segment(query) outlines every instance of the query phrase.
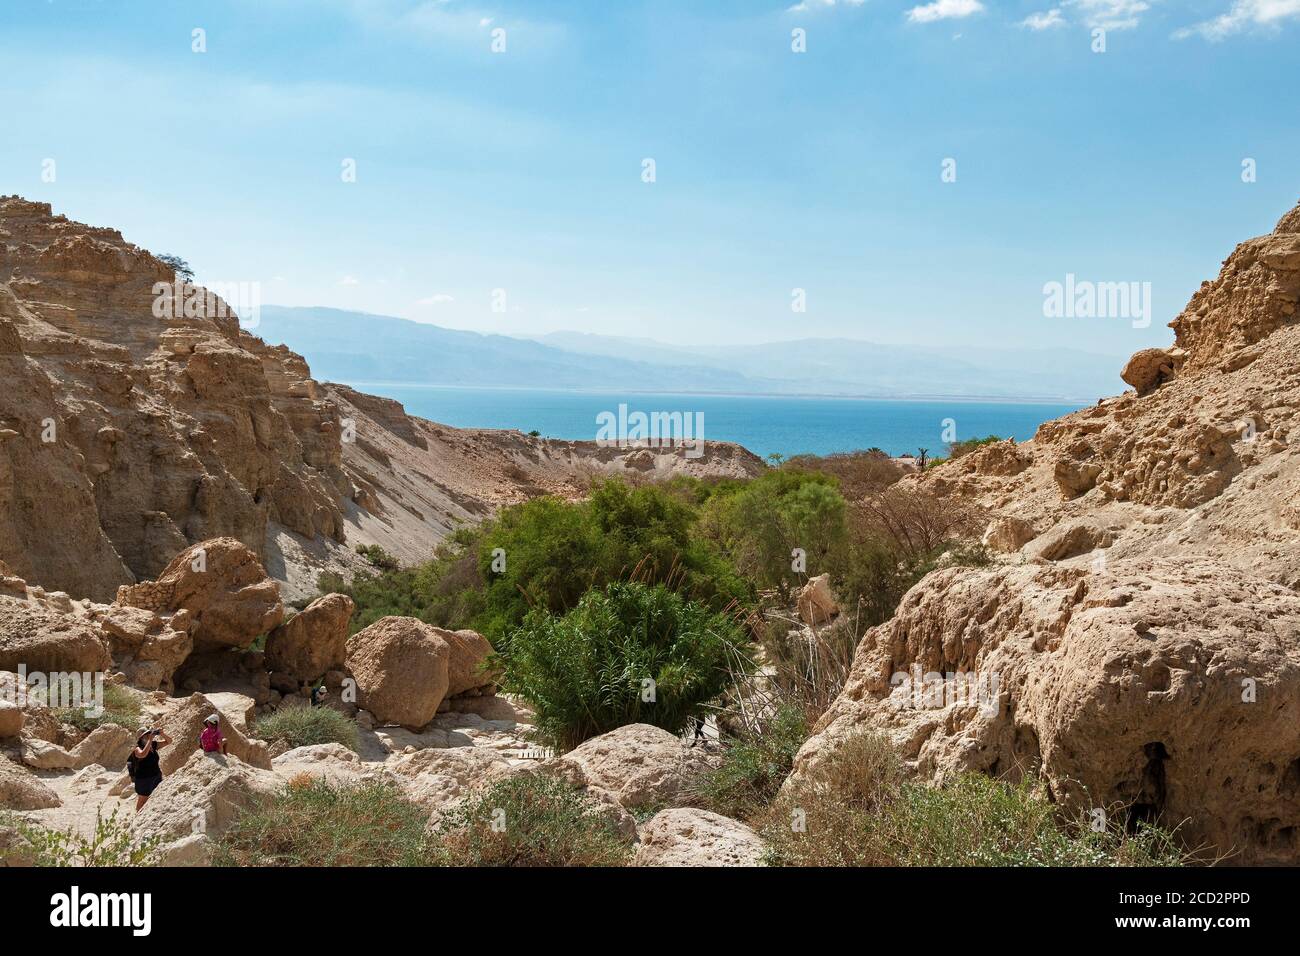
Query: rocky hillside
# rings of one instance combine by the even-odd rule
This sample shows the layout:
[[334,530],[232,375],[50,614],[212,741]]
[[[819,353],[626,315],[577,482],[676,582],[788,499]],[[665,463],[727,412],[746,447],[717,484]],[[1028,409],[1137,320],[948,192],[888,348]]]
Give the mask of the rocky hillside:
[[20,577],[76,598],[111,599],[118,586],[157,576],[179,551],[203,539],[229,535],[250,547],[295,598],[313,592],[318,571],[356,568],[355,544],[378,544],[408,561],[424,557],[451,526],[482,517],[497,506],[543,492],[576,493],[598,472],[754,474],[763,464],[738,446],[714,445],[700,459],[534,439],[513,432],[459,431],[409,417],[397,403],[314,381],[303,357],[250,335],[216,296],[203,297],[198,310],[181,308],[199,289],[188,287],[174,309],[159,308],[155,283],[173,283],[173,270],[111,229],[92,227],[53,215],[49,204],[0,197],[0,413],[0,556]]
[[[1031,442],[994,444],[904,481],[984,506],[992,516],[984,542],[1001,556],[994,568],[936,571],[910,591],[894,619],[870,632],[859,647],[851,681],[799,756],[803,774],[850,735],[870,727],[889,733],[919,775],[939,781],[965,769],[1012,776],[1037,769],[1057,802],[1075,812],[1124,812],[1130,821],[1158,818],[1181,828],[1191,844],[1212,846],[1241,862],[1300,860],[1300,497],[1300,210],[1297,206],[1267,235],[1241,243],[1174,321],[1175,342],[1169,349],[1138,352],[1123,371],[1133,391],[1042,426]],[[997,678],[998,705],[990,712],[959,701],[917,708],[896,676],[917,670],[937,674],[975,673]]]

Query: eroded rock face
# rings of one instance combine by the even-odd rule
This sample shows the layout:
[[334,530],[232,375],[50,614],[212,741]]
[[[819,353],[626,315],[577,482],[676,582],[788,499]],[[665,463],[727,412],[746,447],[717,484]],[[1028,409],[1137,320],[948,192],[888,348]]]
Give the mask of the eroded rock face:
[[269,634],[266,644],[266,665],[270,671],[287,673],[300,680],[309,681],[320,677],[328,671],[341,669],[345,663],[349,624],[355,605],[351,598],[341,594],[329,594],[318,599]]
[[209,840],[221,834],[246,810],[254,806],[259,798],[272,795],[282,787],[282,780],[267,769],[252,767],[237,758],[213,753],[194,752],[166,777],[140,812],[132,818],[132,828],[136,833],[155,837],[167,844],[195,836],[196,828]]
[[575,781],[610,792],[625,807],[630,809],[674,802],[692,776],[704,767],[704,756],[688,747],[672,733],[648,724],[631,724],[591,739],[559,758],[557,763],[571,765],[583,774]]
[[105,671],[112,664],[109,648],[100,631],[89,622],[36,601],[0,595],[0,671],[16,671],[24,664],[28,673],[40,671],[49,674],[61,672],[92,673]]
[[202,542],[181,552],[169,563],[157,580],[123,587],[118,590],[117,604],[169,614],[182,610],[188,612],[188,631],[193,640],[193,649],[201,651],[230,647],[247,648],[259,636],[268,633],[280,624],[284,615],[277,582],[271,579],[252,550],[233,538],[217,538]]
[[337,407],[315,389],[299,356],[267,345],[240,329],[238,318],[225,302],[191,286],[168,302],[158,290],[175,284],[172,271],[148,252],[126,242],[116,230],[92,227],[53,215],[49,205],[6,196],[0,199],[0,380],[0,554],[25,579],[105,602],[119,585],[157,576],[169,557],[193,542],[229,534],[261,556],[270,524],[284,526],[308,538],[343,539],[341,502],[352,486],[342,473]]
[[161,725],[174,742],[160,751],[160,768],[165,776],[178,771],[193,754],[199,752],[199,739],[206,718],[215,713],[221,718],[220,728],[227,741],[229,754],[252,767],[267,770],[271,769],[271,758],[265,741],[251,739],[231,720],[227,718],[213,701],[197,692],[183,701],[176,701],[162,717]]
[[761,865],[765,842],[750,828],[741,822],[705,810],[693,808],[673,808],[659,812],[639,830],[640,840],[633,862],[634,866],[687,866],[728,867]]
[[57,807],[61,802],[58,797],[44,782],[20,765],[0,755],[0,808],[12,810],[30,810]]
[[[1286,587],[1242,574],[1214,561],[1129,560],[1110,563],[1103,574],[1079,567],[1027,565],[988,570],[954,569],[930,574],[907,594],[893,620],[870,631],[858,649],[849,683],[797,757],[796,776],[805,772],[849,735],[870,729],[886,732],[918,775],[937,782],[963,770],[1010,777],[1036,770],[1065,812],[1081,816],[1097,808],[1176,826],[1191,846],[1210,844],[1244,862],[1300,862],[1300,695],[1300,596]],[[964,696],[950,682],[947,696],[912,693],[892,675],[915,672],[975,675]]]
[[448,690],[451,649],[435,629],[412,617],[385,617],[356,633],[347,641],[347,665],[357,683],[358,696],[357,705],[374,716],[381,723],[392,723],[417,730],[432,720]]

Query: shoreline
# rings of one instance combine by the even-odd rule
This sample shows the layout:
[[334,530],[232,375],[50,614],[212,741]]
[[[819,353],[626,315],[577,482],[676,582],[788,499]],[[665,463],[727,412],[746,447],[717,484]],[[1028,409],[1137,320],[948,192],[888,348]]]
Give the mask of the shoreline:
[[[972,404],[1012,404],[1017,405],[1090,407],[1106,395],[1090,401],[1045,397],[1017,397],[962,395],[925,395],[888,396],[830,393],[715,392],[663,390],[635,390],[623,393],[630,397],[639,395],[786,400],[831,400],[909,403],[925,403],[948,402]],[[339,384],[358,390],[373,388],[399,387],[431,390],[537,392],[577,395],[602,395],[621,394],[611,388],[560,388],[537,386],[438,384],[402,381],[366,380],[340,381],[322,380],[322,384]]]

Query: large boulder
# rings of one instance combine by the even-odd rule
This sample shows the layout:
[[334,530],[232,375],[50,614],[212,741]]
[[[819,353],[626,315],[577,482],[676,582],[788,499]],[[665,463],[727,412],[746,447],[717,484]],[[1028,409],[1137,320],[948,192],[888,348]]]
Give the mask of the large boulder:
[[991,519],[982,537],[984,547],[997,552],[1009,553],[1014,552],[1036,537],[1037,533],[1032,525],[1024,519],[1013,516],[1005,516]]
[[693,808],[673,808],[659,812],[640,829],[640,841],[633,860],[633,866],[690,867],[745,867],[761,865],[766,844],[751,828],[740,822],[709,811]]
[[673,803],[693,776],[707,766],[703,755],[687,747],[680,738],[665,730],[648,724],[630,724],[586,741],[557,760],[563,770],[564,764],[579,770],[586,784],[612,793],[623,806],[632,809]]
[[494,653],[494,649],[484,636],[472,630],[449,631],[441,628],[433,629],[449,645],[448,686],[447,697],[455,697],[470,691],[495,685],[501,673],[487,664]]
[[34,736],[25,737],[22,742],[21,755],[23,763],[33,768],[45,770],[81,769],[94,764],[108,768],[120,769],[125,766],[136,739],[133,731],[115,724],[104,724],[94,729],[83,739],[70,749]]
[[280,778],[269,771],[250,766],[237,758],[213,753],[194,752],[183,763],[164,779],[141,811],[133,817],[132,828],[137,834],[155,837],[166,845],[197,835],[212,838],[218,836],[234,822],[242,812],[254,806],[259,798],[274,794],[284,785]]
[[15,702],[7,700],[0,700],[0,739],[16,737],[22,730],[24,719],[22,710]]
[[1066,815],[1124,814],[1119,822],[1158,819],[1193,846],[1214,847],[1243,863],[1300,862],[1300,749],[1295,734],[1300,718],[1300,596],[1287,588],[1206,559],[1113,559],[1101,574],[1083,566],[1031,564],[993,569],[950,569],[930,574],[905,596],[894,618],[869,632],[859,646],[848,683],[797,756],[793,780],[804,776],[849,736],[864,731],[880,731],[893,740],[910,769],[925,780],[942,781],[964,770],[1011,778],[1035,770]]
[[265,661],[268,671],[285,673],[304,682],[320,677],[328,671],[341,669],[345,663],[349,623],[356,606],[350,597],[340,594],[328,594],[316,600],[270,633],[267,640]]
[[796,601],[799,616],[807,626],[813,627],[828,623],[839,613],[839,605],[832,591],[828,574],[821,574],[810,579],[798,593]]
[[265,741],[251,739],[231,720],[225,716],[214,702],[203,694],[196,693],[185,700],[176,702],[162,717],[159,723],[172,739],[172,744],[160,749],[160,766],[164,776],[174,773],[187,762],[192,754],[199,751],[199,740],[206,718],[215,712],[221,719],[221,732],[227,738],[228,752],[250,766],[270,771],[272,765],[268,747]]
[[238,540],[223,537],[210,539],[181,551],[167,566],[156,581],[121,586],[118,590],[116,603],[166,614],[184,609],[189,612],[189,631],[196,651],[229,647],[246,648],[259,636],[270,632],[282,622],[284,613],[277,582],[270,578],[254,552]]
[[48,674],[63,672],[90,673],[107,671],[111,665],[109,646],[95,627],[81,618],[56,610],[46,604],[0,595],[0,671],[17,671],[20,665],[25,665],[27,673],[41,672]]
[[417,750],[390,762],[386,768],[393,772],[412,800],[432,811],[440,810],[465,797],[475,788],[503,778],[511,772],[510,762],[501,754],[487,747],[449,747]]
[[369,712],[380,724],[395,724],[414,729],[423,726],[433,719],[449,687],[450,646],[433,628],[412,617],[385,617],[358,632],[347,643],[347,665],[357,685],[359,707]]
[[25,768],[0,755],[0,808],[11,810],[31,810],[49,808],[60,806],[61,802],[58,796],[42,781]]
[[97,620],[111,647],[115,668],[124,673],[132,685],[146,690],[171,689],[173,677],[177,669],[188,657],[193,649],[193,640],[187,629],[191,619],[188,613],[172,614],[168,619],[153,611],[128,605],[114,604],[99,609]]
[[1174,379],[1182,359],[1181,350],[1176,349],[1146,348],[1138,351],[1129,359],[1121,372],[1121,379],[1136,389],[1139,395],[1145,395],[1153,391],[1166,382]]

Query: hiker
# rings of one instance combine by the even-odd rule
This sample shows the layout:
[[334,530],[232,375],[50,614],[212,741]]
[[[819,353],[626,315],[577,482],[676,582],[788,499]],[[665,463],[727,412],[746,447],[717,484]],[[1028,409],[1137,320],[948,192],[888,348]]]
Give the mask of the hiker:
[[160,728],[153,729],[143,728],[138,731],[136,746],[128,761],[128,773],[133,781],[137,797],[136,812],[140,811],[163,778],[159,762],[158,748],[171,744],[171,738]]
[[322,684],[314,688],[311,693],[311,706],[314,707],[322,706],[328,693],[326,686]]
[[228,755],[228,747],[227,740],[220,732],[220,718],[218,714],[212,714],[204,720],[204,728],[199,737],[199,742],[201,750],[206,753],[219,752],[223,755]]

